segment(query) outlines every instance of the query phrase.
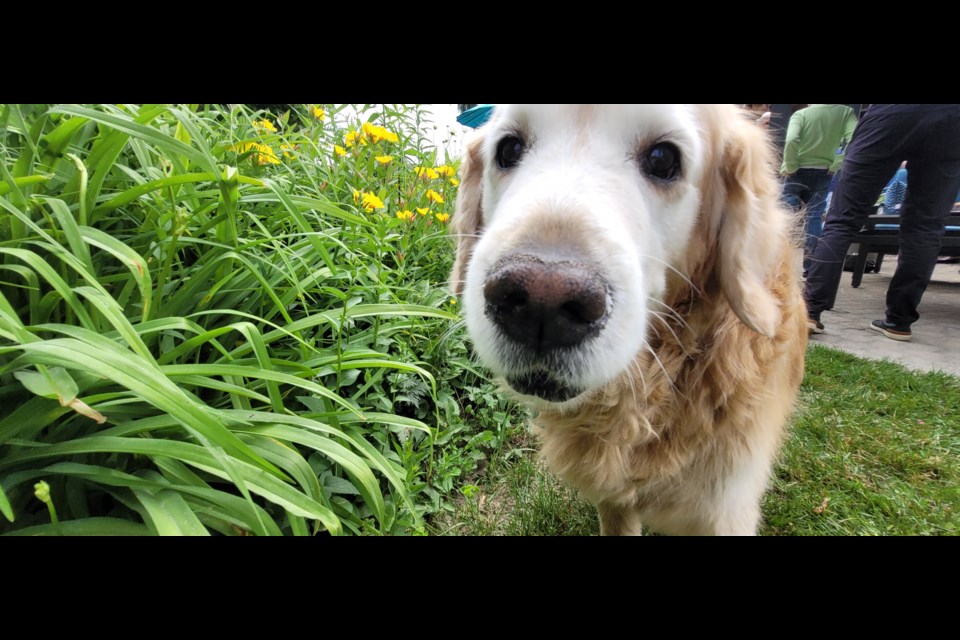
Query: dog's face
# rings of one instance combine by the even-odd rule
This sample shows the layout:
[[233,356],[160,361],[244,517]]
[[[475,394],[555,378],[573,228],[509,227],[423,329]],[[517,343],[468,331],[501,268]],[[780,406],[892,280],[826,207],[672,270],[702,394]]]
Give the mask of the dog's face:
[[[684,278],[715,249],[718,278],[736,313],[753,329],[771,335],[778,318],[776,306],[763,282],[774,259],[761,247],[741,246],[772,230],[757,209],[758,191],[776,190],[751,159],[764,144],[761,133],[731,108],[714,110],[695,105],[513,105],[497,108],[491,120],[468,142],[453,230],[459,234],[457,259],[452,277],[454,291],[462,294],[468,329],[479,357],[514,390],[539,404],[568,402],[618,376],[644,347],[652,314],[664,312],[663,301],[671,278]],[[740,244],[741,251],[723,250],[723,242]]]

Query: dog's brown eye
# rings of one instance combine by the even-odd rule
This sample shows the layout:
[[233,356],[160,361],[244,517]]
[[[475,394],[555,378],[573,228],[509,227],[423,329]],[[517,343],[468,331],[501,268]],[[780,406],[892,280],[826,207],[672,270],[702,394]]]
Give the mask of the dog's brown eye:
[[501,140],[498,144],[496,152],[496,158],[498,166],[502,169],[506,169],[515,166],[519,161],[524,149],[524,142],[518,136],[507,136]]
[[668,143],[658,143],[647,150],[643,158],[643,169],[650,176],[663,181],[673,181],[680,173],[680,151],[675,145]]

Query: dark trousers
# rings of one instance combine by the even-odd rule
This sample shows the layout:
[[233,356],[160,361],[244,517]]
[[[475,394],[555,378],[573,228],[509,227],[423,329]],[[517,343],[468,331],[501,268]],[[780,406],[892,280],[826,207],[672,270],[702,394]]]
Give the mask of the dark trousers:
[[826,197],[831,183],[832,177],[826,169],[809,169],[801,168],[795,173],[784,178],[782,193],[783,200],[798,216],[805,206],[805,220],[798,220],[797,224],[805,228],[804,256],[803,267],[805,274],[809,268],[812,256],[818,240],[822,232],[822,220],[826,203]]
[[874,105],[862,118],[847,150],[842,172],[833,195],[830,214],[812,257],[804,293],[810,314],[816,317],[824,310],[832,309],[841,278],[844,258],[857,233],[873,210],[880,193],[904,159],[908,161],[907,189],[901,212],[898,266],[886,294],[886,321],[906,328],[919,318],[917,308],[931,277],[939,252],[946,219],[960,187],[960,105]]

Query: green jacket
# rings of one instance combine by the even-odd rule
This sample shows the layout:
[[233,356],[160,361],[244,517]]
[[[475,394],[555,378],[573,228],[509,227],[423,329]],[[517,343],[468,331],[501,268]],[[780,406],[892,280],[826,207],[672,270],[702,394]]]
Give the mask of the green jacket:
[[843,147],[844,151],[852,136],[857,122],[856,116],[850,107],[840,104],[813,104],[808,107],[795,112],[789,122],[785,142],[781,174],[788,175],[795,173],[799,168],[825,168],[835,173],[839,169],[845,153],[837,153],[838,148]]

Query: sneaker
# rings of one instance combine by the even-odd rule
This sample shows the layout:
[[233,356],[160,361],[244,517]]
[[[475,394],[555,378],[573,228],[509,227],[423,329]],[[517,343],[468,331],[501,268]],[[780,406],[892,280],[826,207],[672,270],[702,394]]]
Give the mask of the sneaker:
[[910,341],[912,336],[911,332],[909,328],[899,327],[889,323],[885,320],[875,320],[871,322],[870,328],[879,332],[888,338],[899,341]]
[[807,322],[808,334],[820,334],[824,333],[824,325],[817,319],[812,317],[808,317]]

